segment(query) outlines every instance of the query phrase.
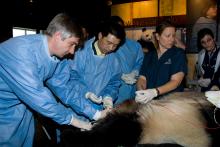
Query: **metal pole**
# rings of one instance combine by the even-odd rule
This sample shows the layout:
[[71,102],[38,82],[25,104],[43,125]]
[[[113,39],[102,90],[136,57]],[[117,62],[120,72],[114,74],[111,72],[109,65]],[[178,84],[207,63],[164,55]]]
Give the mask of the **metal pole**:
[[158,0],[158,4],[157,8],[158,6],[157,11],[158,9],[157,14],[156,26],[157,26],[159,22],[160,12],[160,0]]

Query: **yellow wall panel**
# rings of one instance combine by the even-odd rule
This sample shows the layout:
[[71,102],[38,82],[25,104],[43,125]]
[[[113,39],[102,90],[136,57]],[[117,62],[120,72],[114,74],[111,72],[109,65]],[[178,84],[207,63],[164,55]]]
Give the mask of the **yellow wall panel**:
[[186,15],[186,4],[187,6],[186,0],[174,0],[173,14],[176,15]]
[[126,3],[124,4],[120,4],[111,6],[111,14],[112,16],[117,15],[121,17],[126,22],[131,22],[133,18],[132,13],[132,8],[131,10],[132,4],[133,3]]
[[160,16],[165,16],[180,15],[185,15],[186,13],[186,0],[160,0]]
[[[113,5],[111,7],[111,15],[117,15],[121,17],[127,24],[132,24],[132,20],[136,18],[143,18],[156,17],[158,16],[157,11],[158,13],[158,0],[150,0],[148,1],[142,1],[138,2],[128,3]],[[182,15],[186,15],[186,0],[160,0],[160,16],[165,16]]]
[[153,1],[149,1],[135,2],[133,4],[133,18],[140,18],[153,17],[157,17],[158,13],[157,15],[157,0],[151,0]]

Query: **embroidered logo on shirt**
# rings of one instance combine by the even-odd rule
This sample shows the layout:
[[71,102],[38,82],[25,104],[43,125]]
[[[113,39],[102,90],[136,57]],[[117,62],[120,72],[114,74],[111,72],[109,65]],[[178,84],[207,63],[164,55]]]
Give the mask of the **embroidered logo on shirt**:
[[172,63],[170,58],[163,64],[171,64]]

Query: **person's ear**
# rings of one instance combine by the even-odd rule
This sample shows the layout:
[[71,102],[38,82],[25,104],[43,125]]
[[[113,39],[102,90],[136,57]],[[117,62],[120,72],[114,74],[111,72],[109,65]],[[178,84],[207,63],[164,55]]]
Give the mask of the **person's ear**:
[[156,36],[156,40],[159,40],[159,34],[157,33],[154,35]]
[[55,32],[54,37],[56,41],[60,40],[61,38],[61,34],[58,30],[58,32]]

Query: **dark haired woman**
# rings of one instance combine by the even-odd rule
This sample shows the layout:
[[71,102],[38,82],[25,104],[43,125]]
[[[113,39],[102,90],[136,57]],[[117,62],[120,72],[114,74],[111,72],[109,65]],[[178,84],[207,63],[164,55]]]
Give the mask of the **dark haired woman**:
[[163,22],[156,27],[156,37],[157,43],[156,50],[154,50],[145,55],[144,61],[140,71],[140,76],[137,83],[137,89],[140,91],[136,91],[136,95],[135,100],[141,103],[146,103],[159,95],[163,95],[169,93],[173,91],[183,91],[182,81],[184,77],[187,72],[187,66],[186,57],[183,49],[175,47],[176,30],[175,26],[168,22]]

